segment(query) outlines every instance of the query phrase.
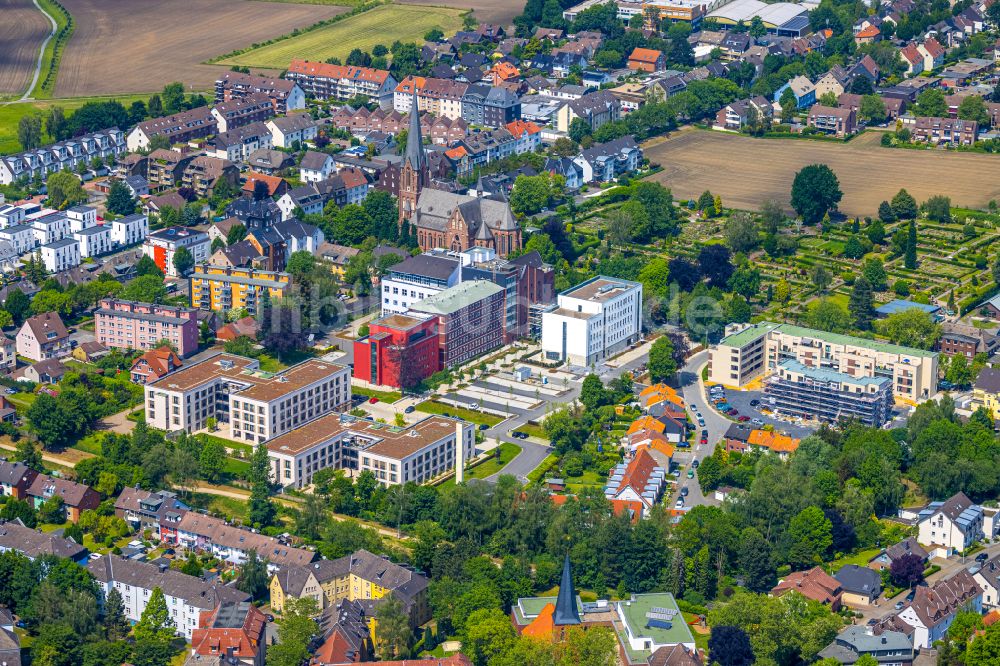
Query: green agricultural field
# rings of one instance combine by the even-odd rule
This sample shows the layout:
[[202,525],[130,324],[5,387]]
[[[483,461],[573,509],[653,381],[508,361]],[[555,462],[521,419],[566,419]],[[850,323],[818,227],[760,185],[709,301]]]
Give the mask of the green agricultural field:
[[[21,117],[35,113],[44,115],[50,107],[57,106],[61,107],[68,113],[77,109],[87,102],[96,102],[114,99],[120,102],[127,108],[135,100],[147,101],[149,94],[140,95],[121,95],[109,97],[87,97],[39,100],[29,102],[0,105],[0,154],[8,154],[17,152],[21,150],[17,137],[17,128]],[[51,138],[43,134],[43,143],[51,142]]]
[[334,56],[343,60],[355,47],[369,52],[377,43],[389,47],[395,40],[422,42],[423,35],[433,28],[438,27],[447,35],[456,32],[462,25],[461,9],[410,5],[383,5],[343,20],[326,27],[311,31],[219,61],[215,64],[227,66],[235,65],[284,69],[294,57],[323,61]]

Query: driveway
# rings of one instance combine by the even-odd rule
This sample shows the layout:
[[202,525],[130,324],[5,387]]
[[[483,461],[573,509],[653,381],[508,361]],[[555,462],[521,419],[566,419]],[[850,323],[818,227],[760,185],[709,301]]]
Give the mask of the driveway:
[[780,419],[761,413],[759,409],[750,405],[751,400],[758,400],[764,407],[767,403],[763,391],[755,391],[727,389],[725,393],[727,401],[732,407],[738,410],[739,414],[748,416],[752,419],[759,419],[765,424],[774,426],[777,431],[800,439],[809,435],[815,431],[815,427],[795,423]]

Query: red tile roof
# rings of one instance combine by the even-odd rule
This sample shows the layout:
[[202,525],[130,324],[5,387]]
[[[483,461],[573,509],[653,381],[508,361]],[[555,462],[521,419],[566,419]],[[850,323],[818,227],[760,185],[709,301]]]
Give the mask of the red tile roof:
[[330,78],[369,81],[381,84],[385,82],[389,76],[389,72],[385,70],[363,67],[336,65],[299,59],[292,59],[287,72],[298,74]]
[[659,58],[663,56],[662,51],[643,48],[635,48],[629,57],[629,60],[648,63],[655,64]]
[[794,572],[778,583],[771,591],[772,596],[779,597],[793,589],[808,598],[824,603],[829,603],[835,606],[839,606],[841,587],[838,581],[818,567],[805,571]]
[[250,172],[247,177],[247,180],[242,189],[247,192],[253,192],[254,188],[254,182],[259,181],[265,183],[268,187],[268,195],[273,196],[283,181],[282,177],[270,176],[254,172]]
[[515,138],[520,139],[523,134],[538,134],[542,129],[532,121],[514,120],[506,125],[507,129]]

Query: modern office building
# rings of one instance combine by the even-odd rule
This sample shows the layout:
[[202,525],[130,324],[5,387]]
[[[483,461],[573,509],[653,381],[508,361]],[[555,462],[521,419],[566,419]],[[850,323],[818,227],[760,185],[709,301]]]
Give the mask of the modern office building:
[[354,341],[354,377],[371,384],[389,386],[400,389],[410,389],[439,369],[437,318],[433,316],[421,316],[398,314],[389,314],[370,323],[368,335]]
[[846,335],[831,333],[788,324],[762,322],[755,324],[738,324],[727,327],[727,335],[709,352],[708,378],[710,382],[731,386],[743,386],[757,379],[777,372],[780,364],[790,360],[811,368],[824,369],[858,378],[871,377],[885,377],[891,380],[894,397],[916,402],[928,399],[937,392],[938,353]]
[[199,325],[196,309],[190,308],[135,302],[108,298],[102,300],[99,307],[95,312],[95,335],[98,342],[109,348],[147,350],[159,347],[163,341],[168,341],[182,358],[198,350]]
[[[475,426],[467,422],[443,416],[431,416],[413,425],[400,427],[344,414],[328,414],[267,442],[272,480],[284,486],[299,488],[310,484],[315,473],[325,468],[344,469],[353,475],[370,470],[383,485],[400,485],[410,482],[423,483],[451,470],[459,471],[475,454]],[[462,444],[456,448],[456,441]]]
[[383,315],[407,312],[411,305],[457,284],[461,281],[460,267],[461,263],[459,257],[449,255],[444,252],[428,252],[411,257],[391,267],[388,276],[384,277],[381,282]]
[[439,357],[438,368],[451,368],[462,364],[502,346],[504,339],[504,290],[495,284],[484,280],[469,280],[420,301],[411,306],[408,314],[419,316],[434,316],[438,319]]
[[546,361],[563,361],[576,366],[587,367],[602,361],[638,341],[642,330],[642,287],[640,283],[617,278],[597,276],[559,294],[556,305],[542,314],[542,350]]
[[836,423],[853,419],[870,426],[879,427],[891,419],[893,405],[892,378],[882,376],[868,377],[859,377],[823,368],[810,367],[793,360],[786,360],[779,364],[777,372],[768,377],[764,384],[766,400],[778,412],[831,423]]
[[234,309],[245,309],[249,314],[254,315],[262,293],[266,290],[272,300],[283,297],[290,284],[290,275],[282,272],[258,270],[251,267],[244,268],[209,264],[203,264],[196,267],[190,278],[192,306],[204,310],[224,311]]
[[145,386],[145,421],[153,427],[168,431],[184,430],[190,432],[205,428],[207,419],[214,418],[236,440],[260,443],[287,432],[323,415],[348,408],[351,401],[350,372],[348,367],[316,359],[308,360],[276,373],[261,371],[257,360],[229,354],[219,354],[204,361],[181,369]]

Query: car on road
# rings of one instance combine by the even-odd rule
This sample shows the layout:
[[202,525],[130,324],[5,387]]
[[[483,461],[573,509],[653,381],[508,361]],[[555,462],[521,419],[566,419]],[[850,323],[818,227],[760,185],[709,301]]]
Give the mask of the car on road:
[[987,560],[989,558],[989,554],[985,552],[980,553],[975,556],[975,561],[979,562],[983,562]]
[[692,461],[692,466],[694,469],[698,469],[700,465],[700,461],[696,459]]
[[6,388],[4,392],[5,394],[10,395],[17,393],[16,389],[10,388]]
[[739,416],[739,412],[738,410],[734,408],[730,408],[727,412],[728,415],[734,417]]
[[750,421],[752,425],[760,427],[764,425],[763,419],[755,418]]
[[483,424],[479,424],[478,429],[482,431],[487,430],[488,430],[490,426],[485,423],[481,423]]
[[683,441],[678,442],[677,447],[680,448],[690,448],[690,443],[685,440],[681,440]]
[[687,473],[687,476],[689,479],[694,478],[695,474],[694,468],[690,468]]
[[690,406],[691,411],[698,413],[698,408],[697,404],[692,403]]
[[749,404],[753,407],[758,407],[756,406],[760,405],[760,401],[756,399],[752,399]]
[[904,606],[904,602],[900,601],[894,605],[894,609],[898,611],[899,610],[901,610]]
[[914,601],[913,600],[915,596],[915,589],[911,589],[911,590],[907,595],[905,599],[908,602]]
[[689,488],[685,486],[681,489],[680,494],[681,496],[685,497],[689,495]]
[[682,475],[681,474],[679,470],[673,470],[671,473],[671,475],[677,478],[678,478]]
[[523,440],[526,440],[528,437],[527,433],[519,431],[516,431],[512,433],[512,437]]
[[411,405],[412,406],[408,406],[404,409],[404,413],[407,414],[413,413],[415,410],[415,406]]
[[700,444],[704,445],[708,443],[708,441],[707,437],[702,437],[699,441]]
[[880,620],[877,618],[872,618],[868,620],[867,625],[872,626],[877,625]]
[[701,432],[701,437],[703,438],[707,438],[709,433],[707,429],[703,429]]
[[704,419],[699,417],[698,422],[699,427],[703,427],[706,425]]
[[678,497],[678,498],[675,503],[675,508],[683,508],[685,503],[683,497]]
[[737,420],[742,423],[744,423],[750,420],[750,417],[746,415],[740,415]]

